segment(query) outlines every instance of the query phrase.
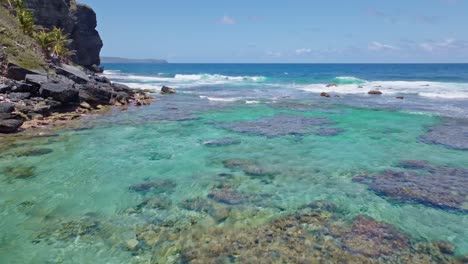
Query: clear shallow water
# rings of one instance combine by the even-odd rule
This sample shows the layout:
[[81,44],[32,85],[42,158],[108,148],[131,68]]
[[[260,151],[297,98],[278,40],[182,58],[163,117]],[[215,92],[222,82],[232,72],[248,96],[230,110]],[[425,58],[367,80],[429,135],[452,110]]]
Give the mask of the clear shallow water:
[[[404,160],[426,160],[435,166],[468,167],[468,152],[443,146],[421,143],[419,139],[430,127],[444,122],[438,111],[443,101],[411,97],[404,103],[396,103],[389,98],[354,95],[327,99],[305,91],[259,85],[254,89],[224,84],[208,85],[193,84],[175,96],[159,96],[153,105],[141,108],[132,108],[125,112],[115,111],[101,118],[83,121],[83,130],[60,131],[53,137],[26,139],[2,139],[4,149],[0,161],[0,229],[0,259],[5,263],[167,263],[181,255],[186,247],[197,244],[196,237],[187,238],[187,234],[199,232],[210,235],[209,228],[217,227],[223,230],[240,230],[244,228],[268,225],[271,221],[297,212],[300,207],[318,200],[326,200],[336,205],[340,221],[351,223],[356,215],[366,215],[397,227],[414,242],[444,240],[456,245],[456,255],[468,254],[468,215],[464,212],[441,209],[416,202],[397,202],[368,189],[366,185],[351,180],[358,175],[377,175],[386,169],[401,170],[398,163]],[[330,127],[343,129],[335,136],[322,136],[314,134],[271,137],[240,133],[225,128],[221,125],[279,115],[329,118],[333,123]],[[212,192],[221,186],[229,186],[224,193],[234,192],[249,197],[242,201],[235,195],[226,198],[228,203],[216,199]],[[143,231],[149,228],[168,231],[179,236],[168,238],[155,231],[158,242],[151,244]],[[226,166],[226,160],[245,160],[256,164],[254,170]],[[202,142],[223,138],[238,139],[241,143],[222,146],[207,146]],[[149,182],[165,183],[147,192],[130,190],[130,186]],[[185,201],[196,198],[210,204],[210,209],[193,210]],[[204,93],[220,98],[234,94],[247,99],[231,101],[222,101],[199,97]],[[10,168],[26,168],[27,179],[14,179]],[[53,152],[32,156],[18,155],[29,149],[49,149]],[[129,251],[126,243],[136,237],[142,249]],[[141,205],[146,199],[156,199],[158,206]],[[464,110],[465,99],[458,102]],[[414,114],[419,108],[426,114]],[[270,129],[283,128],[279,125]]]

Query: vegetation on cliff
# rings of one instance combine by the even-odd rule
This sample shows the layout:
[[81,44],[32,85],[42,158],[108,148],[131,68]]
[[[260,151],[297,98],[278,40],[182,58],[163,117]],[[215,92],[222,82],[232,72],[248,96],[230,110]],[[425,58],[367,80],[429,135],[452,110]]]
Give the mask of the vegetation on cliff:
[[13,16],[8,8],[9,5],[8,0],[0,0],[0,45],[8,56],[9,61],[25,68],[32,69],[43,69],[47,67],[46,65],[45,57],[40,47],[32,37],[24,33],[24,29],[19,19]]

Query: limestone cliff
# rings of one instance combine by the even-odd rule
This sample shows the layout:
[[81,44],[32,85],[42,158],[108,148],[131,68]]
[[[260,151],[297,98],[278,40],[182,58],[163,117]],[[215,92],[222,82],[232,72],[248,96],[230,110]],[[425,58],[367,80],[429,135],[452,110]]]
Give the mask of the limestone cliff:
[[62,28],[68,33],[73,41],[70,48],[76,51],[76,55],[72,59],[75,63],[91,69],[93,65],[100,65],[100,51],[103,45],[102,41],[96,29],[97,24],[96,13],[89,6],[77,3],[73,0],[24,0],[27,7],[33,11],[36,20],[36,24],[50,29],[55,26]]

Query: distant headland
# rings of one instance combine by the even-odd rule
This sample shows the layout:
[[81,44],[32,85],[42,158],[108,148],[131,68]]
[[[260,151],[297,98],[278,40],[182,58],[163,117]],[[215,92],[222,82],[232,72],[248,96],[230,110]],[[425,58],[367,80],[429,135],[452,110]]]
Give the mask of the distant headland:
[[168,63],[168,61],[160,59],[133,59],[118,57],[101,57],[101,63],[140,63],[159,64],[164,64]]

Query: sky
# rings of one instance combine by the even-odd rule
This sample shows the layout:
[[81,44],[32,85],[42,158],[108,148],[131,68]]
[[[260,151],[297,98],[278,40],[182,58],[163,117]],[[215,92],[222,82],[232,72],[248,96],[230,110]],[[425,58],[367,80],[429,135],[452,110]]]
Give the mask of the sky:
[[93,7],[98,17],[98,28],[105,45],[100,55],[133,58],[165,59],[170,62],[229,63],[249,62],[254,63],[332,63],[451,62],[468,62],[468,0],[282,0],[237,0],[233,1],[221,0],[115,0],[111,1],[95,0],[77,0]]

